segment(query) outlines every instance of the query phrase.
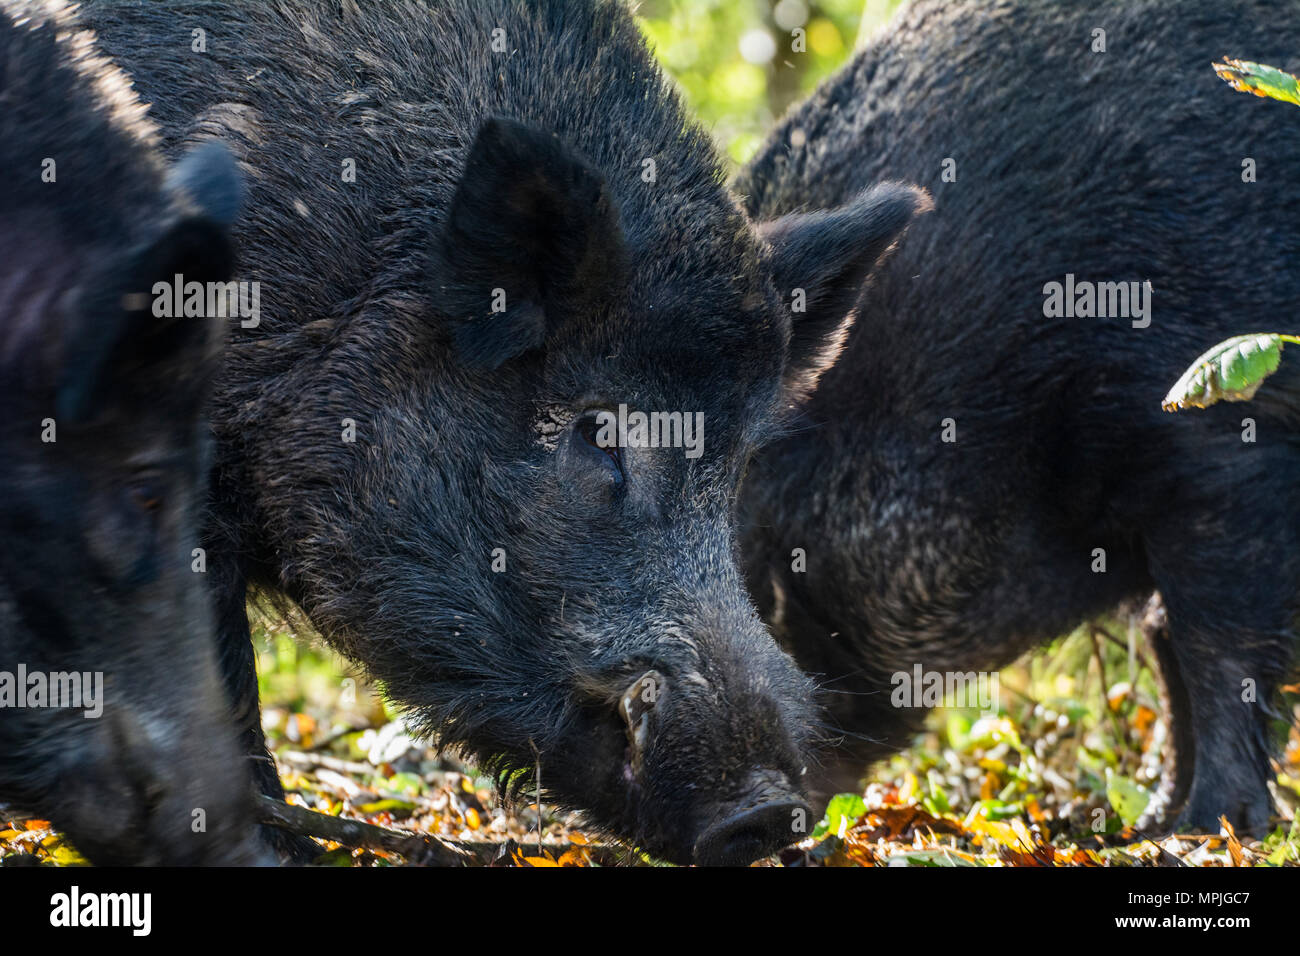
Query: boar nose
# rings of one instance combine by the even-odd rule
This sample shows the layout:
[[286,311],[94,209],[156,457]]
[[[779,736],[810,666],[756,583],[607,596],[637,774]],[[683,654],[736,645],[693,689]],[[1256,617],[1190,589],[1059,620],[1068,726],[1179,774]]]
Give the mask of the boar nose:
[[111,747],[108,757],[115,763],[122,782],[127,786],[136,800],[135,812],[145,818],[163,802],[175,780],[166,771],[166,756],[173,749],[171,735],[179,730],[161,730],[157,721],[151,721],[127,705],[119,704],[108,711],[106,716]]
[[733,803],[720,814],[722,818],[711,824],[697,840],[693,852],[694,864],[704,866],[743,866],[769,855],[797,840],[806,832],[806,823],[811,813],[810,808],[791,788],[785,775],[774,771],[765,770],[750,774],[740,808]]
[[[130,801],[111,822],[101,817],[95,829],[113,845],[110,854],[135,841],[145,841],[152,845],[135,849],[131,861],[180,865],[277,865],[278,861],[257,838],[254,826],[251,784],[233,770],[239,765],[220,747],[214,754],[185,752],[181,736],[194,726],[170,727],[123,704],[106,713],[112,745],[105,757],[108,772]],[[193,826],[198,809],[203,809],[204,828],[196,830]],[[200,732],[212,730],[193,716]],[[229,756],[230,767],[221,758]]]

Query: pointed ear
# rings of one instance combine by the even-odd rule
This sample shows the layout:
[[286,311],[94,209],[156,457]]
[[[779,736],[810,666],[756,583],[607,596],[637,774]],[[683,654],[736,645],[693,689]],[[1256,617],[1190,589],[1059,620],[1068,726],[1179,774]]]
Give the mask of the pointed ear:
[[220,226],[229,227],[234,223],[243,200],[243,180],[235,160],[223,143],[211,140],[193,148],[171,169],[167,177],[166,188],[185,197],[203,217]]
[[98,274],[72,305],[67,327],[68,344],[59,370],[55,407],[60,419],[76,422],[93,417],[98,410],[133,400],[167,402],[187,410],[203,400],[224,336],[224,320],[216,317],[156,316],[152,308],[156,283],[172,284],[178,274],[184,282],[224,282],[235,268],[233,246],[224,226],[236,216],[242,184],[233,160],[222,146],[210,143],[191,152],[170,172],[166,183],[183,215],[144,247],[126,252],[114,266]]
[[774,281],[784,301],[794,309],[785,382],[788,388],[798,391],[811,391],[820,375],[835,362],[855,316],[855,308],[873,271],[916,214],[931,208],[929,196],[923,190],[906,184],[886,183],[870,188],[845,205],[831,210],[791,214],[759,226],[759,233],[771,244]]
[[490,370],[530,349],[541,346],[548,334],[572,315],[579,314],[613,295],[624,278],[624,235],[613,199],[603,175],[552,135],[506,118],[489,118],[479,129],[451,204],[433,263],[435,294],[442,311],[450,318],[453,342],[462,362]]

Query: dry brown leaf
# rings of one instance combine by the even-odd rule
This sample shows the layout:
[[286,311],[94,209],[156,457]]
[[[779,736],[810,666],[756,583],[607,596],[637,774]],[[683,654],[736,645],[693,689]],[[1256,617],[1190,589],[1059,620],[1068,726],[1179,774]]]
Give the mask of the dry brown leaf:
[[1234,867],[1239,867],[1243,865],[1243,858],[1244,856],[1241,844],[1235,834],[1235,830],[1225,816],[1221,816],[1220,819],[1221,826],[1226,830],[1228,837],[1228,850]]

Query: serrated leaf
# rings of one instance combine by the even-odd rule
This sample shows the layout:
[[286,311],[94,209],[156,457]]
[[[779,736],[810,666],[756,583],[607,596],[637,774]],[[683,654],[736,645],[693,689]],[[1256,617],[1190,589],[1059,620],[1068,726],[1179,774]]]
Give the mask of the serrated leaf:
[[1290,338],[1272,333],[1254,333],[1231,338],[1219,343],[1199,356],[1179,379],[1163,400],[1162,407],[1168,412],[1192,407],[1205,408],[1221,400],[1242,401],[1252,398],[1265,378],[1278,369],[1283,342]]
[[1300,84],[1294,75],[1273,67],[1250,61],[1225,58],[1224,62],[1212,64],[1216,74],[1235,90],[1300,105]]

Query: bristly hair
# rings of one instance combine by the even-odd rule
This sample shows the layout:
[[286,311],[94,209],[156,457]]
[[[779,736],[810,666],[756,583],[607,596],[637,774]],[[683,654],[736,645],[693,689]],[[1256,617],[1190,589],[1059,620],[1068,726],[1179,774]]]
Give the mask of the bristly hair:
[[[95,50],[93,34],[81,26],[74,7],[63,0],[6,0],[0,7],[0,48],[5,52],[0,67],[0,96],[6,105],[0,123],[6,129],[21,129],[24,135],[0,137],[0,168],[7,170],[2,207],[7,214],[20,209],[38,209],[59,219],[59,226],[89,240],[119,238],[132,221],[131,212],[156,200],[164,169],[157,153],[158,129],[146,118],[146,108],[135,95],[129,77]],[[102,211],[119,208],[127,214],[121,221],[100,220],[83,214],[91,206]],[[55,182],[44,182],[41,175],[45,160],[54,160]],[[98,201],[106,192],[118,197],[110,207]],[[60,190],[60,203],[49,203],[50,189]],[[52,115],[44,106],[59,101],[61,110]]]

